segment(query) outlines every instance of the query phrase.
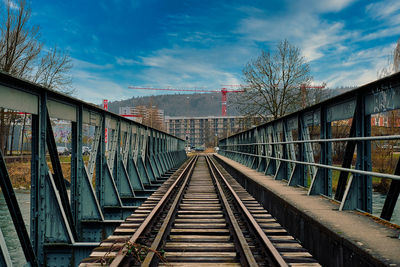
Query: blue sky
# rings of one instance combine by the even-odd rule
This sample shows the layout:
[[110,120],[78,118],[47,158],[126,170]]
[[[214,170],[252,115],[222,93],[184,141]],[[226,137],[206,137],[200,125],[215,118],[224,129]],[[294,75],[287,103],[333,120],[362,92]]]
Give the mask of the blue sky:
[[128,89],[128,85],[162,87],[204,87],[217,90],[223,84],[239,84],[242,79],[241,70],[246,63],[260,54],[261,49],[272,49],[283,38],[302,49],[302,54],[310,63],[315,84],[326,82],[329,87],[364,84],[377,79],[377,71],[387,64],[387,59],[400,35],[400,0],[370,1],[343,0],[323,1],[319,0],[275,1],[223,1],[191,0],[171,1],[149,0],[107,0],[63,1],[31,0],[30,4],[32,9],[31,23],[40,25],[42,39],[48,48],[55,45],[68,50],[74,65],[72,72],[74,86],[77,92],[75,96],[89,102],[100,103],[103,98],[113,100],[126,99],[134,96],[156,94],[156,91],[148,92]]

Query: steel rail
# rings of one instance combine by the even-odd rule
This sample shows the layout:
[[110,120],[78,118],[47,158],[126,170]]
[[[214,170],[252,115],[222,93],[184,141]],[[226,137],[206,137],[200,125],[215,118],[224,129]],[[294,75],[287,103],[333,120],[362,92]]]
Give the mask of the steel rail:
[[214,169],[218,174],[221,179],[229,190],[236,202],[240,207],[244,215],[250,223],[251,226],[255,231],[265,247],[267,252],[273,257],[273,259],[278,266],[289,266],[282,257],[281,255],[266,235],[260,226],[249,211],[235,191],[231,186],[212,160],[210,160]]
[[287,162],[306,165],[312,166],[329,169],[340,171],[348,172],[366,175],[378,177],[382,178],[386,178],[394,180],[400,180],[400,176],[391,174],[379,173],[354,169],[339,167],[328,165],[323,164],[306,162],[286,159],[268,156],[253,154],[243,152],[228,150],[220,149],[223,151],[227,152],[241,154],[256,157],[258,157],[270,159]]
[[168,212],[166,217],[163,222],[163,223],[156,236],[150,248],[153,250],[148,253],[145,259],[141,264],[142,267],[147,267],[151,265],[155,256],[155,252],[158,248],[161,242],[165,238],[168,229],[172,223],[172,219],[176,213],[179,204],[183,196],[183,193],[186,188],[186,186],[191,177],[196,162],[199,156],[196,156],[194,161],[185,177],[185,179],[180,187],[179,191],[176,196]]
[[221,147],[238,146],[260,145],[273,145],[292,144],[313,143],[334,142],[356,141],[369,141],[390,140],[396,140],[400,139],[400,135],[391,135],[389,136],[382,136],[360,137],[354,137],[340,138],[320,139],[304,140],[284,141],[278,142],[256,143],[250,143],[232,144],[228,144],[220,145]]
[[[169,188],[158,203],[152,210],[143,222],[129,240],[128,242],[135,243],[136,241],[143,233],[158,213],[160,208],[164,205],[169,198],[175,188],[182,179],[198,157],[193,157],[183,171]],[[111,263],[109,267],[118,267],[125,257],[128,251],[128,247],[124,247],[117,255]]]
[[245,260],[245,266],[258,266],[258,265],[246,240],[243,234],[231,208],[224,192],[223,191],[221,186],[212,167],[210,160],[208,156],[206,156],[207,165],[210,171],[211,176],[215,183],[218,190],[218,193],[223,204],[225,210],[228,216],[228,218],[232,226],[234,231],[235,239],[239,242],[239,246],[240,252],[244,257],[240,257],[241,260]]

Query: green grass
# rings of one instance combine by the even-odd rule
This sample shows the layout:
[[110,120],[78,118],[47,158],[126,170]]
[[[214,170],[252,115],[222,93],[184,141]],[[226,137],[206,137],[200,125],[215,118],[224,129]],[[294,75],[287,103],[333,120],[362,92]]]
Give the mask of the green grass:
[[[59,157],[60,163],[70,163],[71,161],[71,156],[64,156],[60,155]],[[89,155],[84,155],[83,158],[84,162],[87,162],[89,159]]]

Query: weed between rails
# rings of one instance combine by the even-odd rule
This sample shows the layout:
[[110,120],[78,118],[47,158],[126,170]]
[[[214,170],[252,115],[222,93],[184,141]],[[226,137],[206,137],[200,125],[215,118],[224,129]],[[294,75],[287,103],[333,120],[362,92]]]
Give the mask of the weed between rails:
[[[121,253],[123,249],[126,249],[126,257],[131,257],[134,263],[135,264],[139,264],[143,262],[148,254],[150,253],[154,253],[156,257],[158,257],[161,262],[166,263],[167,263],[167,261],[165,257],[164,258],[165,252],[164,250],[158,251],[150,248],[150,247],[140,244],[128,241],[124,245],[118,252],[119,255]],[[112,258],[108,257],[109,255],[112,251],[115,244],[115,242],[110,248],[106,254],[100,259],[99,260],[99,261],[103,267],[104,264],[106,266],[110,264],[112,260]]]

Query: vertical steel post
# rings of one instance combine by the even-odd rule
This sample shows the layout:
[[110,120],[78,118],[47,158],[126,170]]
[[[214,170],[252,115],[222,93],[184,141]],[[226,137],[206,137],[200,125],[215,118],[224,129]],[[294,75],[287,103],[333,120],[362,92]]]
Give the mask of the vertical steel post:
[[[272,144],[275,142],[274,135],[274,129],[273,125],[269,125],[271,126],[268,126],[268,142],[272,145],[269,145],[269,150],[267,154],[271,157],[276,157],[276,145]],[[274,175],[276,171],[276,160],[268,158],[267,161],[267,165],[265,170],[265,174],[268,175]]]
[[[320,122],[320,135],[321,139],[328,139],[332,138],[331,124],[327,118],[327,110],[326,106],[321,107]],[[322,194],[331,197],[332,195],[332,169],[321,169],[321,176],[319,179],[323,181],[323,189]],[[332,142],[325,142],[321,144],[321,156],[320,163],[326,165],[332,165]]]
[[[338,183],[336,192],[334,196],[335,200],[342,201],[345,191],[348,178],[349,174],[349,172],[341,171],[339,175]],[[356,145],[356,141],[347,141],[347,142],[343,159],[342,163],[342,167],[345,168],[349,168],[351,165]],[[355,114],[357,111],[357,105],[353,116],[352,123],[350,130],[349,137],[355,137],[356,133],[356,122],[357,118]]]
[[[372,213],[372,177],[368,175],[355,175],[356,181],[357,179],[359,183],[358,195],[360,196],[358,206],[356,207],[367,212]],[[356,168],[362,170],[368,171],[372,171],[371,148],[371,141],[361,140],[357,145],[357,159]],[[359,130],[358,136],[365,137],[371,136],[371,115],[366,115],[366,108],[365,95],[359,96],[361,104],[361,109],[359,114],[359,118],[358,122],[360,123],[357,127]]]
[[[348,193],[344,195],[344,199],[342,201],[341,209],[359,209],[371,213],[372,211],[372,179],[370,175],[353,174],[353,178],[347,185],[348,189]],[[361,95],[357,95],[357,102],[355,114],[355,133],[356,137],[366,137],[371,135],[371,116],[366,114],[365,96]],[[372,171],[371,152],[371,142],[367,140],[356,140],[357,154],[356,169],[367,171]]]
[[72,214],[78,235],[78,241],[83,237],[81,235],[82,231],[81,220],[80,216],[82,212],[81,208],[82,208],[83,203],[81,198],[84,197],[81,192],[84,181],[82,176],[83,172],[82,144],[82,117],[83,109],[80,104],[77,108],[76,122],[72,122],[72,129],[71,133],[72,137],[72,143],[71,166],[71,204]]
[[[309,195],[322,194],[330,197],[332,194],[332,172],[330,169],[322,168],[318,168],[315,175],[312,180],[308,193]],[[327,139],[331,138],[331,124],[327,120],[327,114],[326,107],[320,107],[320,139]],[[332,157],[331,142],[320,142],[320,163],[326,165],[332,165]]]
[[[263,156],[266,156],[266,145],[260,145],[259,148],[260,151],[259,152],[261,156],[257,169],[258,171],[263,173],[265,171],[266,165],[266,158]],[[261,143],[265,143],[267,141],[266,138],[266,127],[262,127],[260,130],[260,141]]]
[[[284,180],[282,179],[288,180],[288,163],[285,161],[278,161],[277,164],[277,168],[274,177],[277,180]],[[285,142],[286,140],[285,132],[285,127],[286,121],[281,119],[278,123],[277,126],[275,137],[276,142]],[[278,152],[278,158],[283,159],[287,159],[288,157],[286,147],[287,146],[283,144],[279,144],[278,147],[279,147]]]
[[[392,180],[391,183],[383,208],[381,212],[381,218],[389,221],[391,218],[400,193],[400,181],[398,180]],[[396,175],[400,175],[400,158],[397,163],[396,168],[394,174]]]
[[97,151],[96,162],[96,193],[98,201],[99,201],[100,207],[104,206],[104,181],[104,165],[108,163],[106,163],[105,150],[105,136],[106,122],[106,118],[105,113],[102,113],[101,116],[102,117],[101,121],[101,125],[99,125],[101,134],[100,137],[99,146]]
[[39,95],[38,108],[38,114],[36,115],[32,114],[32,149],[31,172],[31,233],[30,237],[34,251],[36,255],[39,265],[43,265],[45,261],[44,244],[45,229],[44,227],[46,223],[44,202],[45,196],[44,197],[45,177],[47,172],[46,153],[46,135],[47,113],[47,93],[44,92]]
[[[298,181],[297,185],[301,186],[306,187],[308,183],[307,178],[307,166],[301,164],[297,167],[299,167],[298,177]],[[304,128],[304,115],[305,114],[301,113],[298,118],[298,140],[305,140],[303,126]],[[299,153],[298,158],[299,156],[299,161],[305,161],[306,157],[305,159],[306,144],[300,144],[298,145],[299,149]]]
[[117,189],[121,189],[121,177],[120,177],[122,173],[120,161],[121,161],[121,142],[123,134],[121,126],[121,122],[119,119],[117,122],[116,130],[115,128],[116,133],[115,138],[116,136],[116,141],[114,155],[114,159],[111,163],[110,167],[113,166],[113,170],[114,170],[112,173]]

